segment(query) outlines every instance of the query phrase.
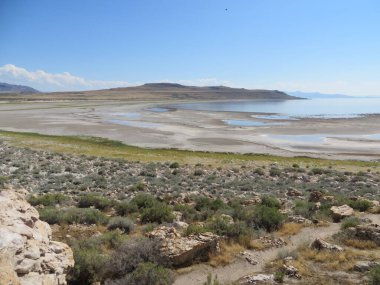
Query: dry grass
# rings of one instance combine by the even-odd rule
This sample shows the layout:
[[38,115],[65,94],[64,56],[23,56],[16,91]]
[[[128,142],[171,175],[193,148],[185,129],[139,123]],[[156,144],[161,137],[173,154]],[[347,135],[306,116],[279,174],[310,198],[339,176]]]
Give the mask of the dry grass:
[[372,249],[377,248],[377,246],[375,242],[368,240],[349,239],[345,239],[343,242],[344,245],[352,247],[363,250],[368,249]]
[[284,236],[289,236],[294,235],[300,232],[300,230],[305,226],[304,224],[292,223],[285,223],[278,232],[279,235]]
[[209,264],[214,267],[220,266],[224,266],[230,263],[235,259],[236,255],[243,251],[243,247],[240,245],[236,243],[230,242],[231,243],[223,242],[222,242],[220,246],[220,253],[210,255],[210,257]]
[[258,240],[251,240],[247,247],[248,249],[257,250],[264,250],[270,248],[270,245],[264,244],[262,241]]
[[304,259],[304,260],[316,262],[322,264],[330,270],[342,270],[346,271],[353,267],[356,261],[361,255],[356,252],[352,250],[346,250],[342,252],[335,252],[324,250],[320,251],[308,248],[302,250],[299,252],[300,260]]

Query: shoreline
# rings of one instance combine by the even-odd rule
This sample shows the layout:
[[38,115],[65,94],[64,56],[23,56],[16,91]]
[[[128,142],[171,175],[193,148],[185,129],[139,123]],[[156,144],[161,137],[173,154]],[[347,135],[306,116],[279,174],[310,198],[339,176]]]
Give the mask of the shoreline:
[[[17,104],[17,108],[12,108],[13,104],[0,104],[0,129],[19,132],[32,132],[50,135],[83,135],[107,138],[120,141],[128,145],[149,148],[159,148],[215,152],[271,154],[289,157],[300,156],[306,156],[331,159],[352,159],[368,161],[375,161],[380,160],[380,140],[363,138],[366,135],[379,135],[380,115],[368,114],[362,117],[348,118],[326,118],[268,119],[258,117],[262,115],[277,115],[277,113],[264,113],[246,112],[206,111],[175,109],[165,112],[152,112],[149,108],[164,108],[173,102],[145,102],[135,101],[121,103],[113,101],[106,101],[101,104],[97,101],[90,101],[80,102],[73,101],[68,104],[59,104],[63,102]],[[264,123],[260,126],[241,126],[229,125],[222,120],[248,120]],[[302,137],[325,135],[324,141],[298,141]],[[135,117],[128,117],[129,113],[134,113]],[[276,139],[282,136],[288,139]],[[114,123],[115,119],[122,123]],[[297,140],[289,139],[293,136]]]

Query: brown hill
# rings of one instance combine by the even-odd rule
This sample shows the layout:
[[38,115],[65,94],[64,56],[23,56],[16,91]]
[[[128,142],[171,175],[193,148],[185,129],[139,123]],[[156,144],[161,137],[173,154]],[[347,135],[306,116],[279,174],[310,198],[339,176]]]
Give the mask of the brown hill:
[[139,86],[115,88],[100,90],[74,92],[61,92],[34,94],[23,97],[22,95],[14,97],[9,94],[4,94],[0,95],[0,99],[7,100],[83,100],[132,100],[147,101],[170,100],[230,100],[253,99],[285,100],[298,99],[300,98],[292,96],[277,90],[252,90],[241,88],[233,88],[222,86],[213,86],[205,87],[187,86],[171,83],[150,83]]

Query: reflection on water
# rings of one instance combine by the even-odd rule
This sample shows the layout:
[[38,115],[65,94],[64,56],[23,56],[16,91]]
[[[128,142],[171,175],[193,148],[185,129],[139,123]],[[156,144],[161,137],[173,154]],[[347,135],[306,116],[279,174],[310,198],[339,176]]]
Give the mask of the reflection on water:
[[283,141],[293,142],[316,143],[324,143],[328,138],[333,139],[346,139],[354,141],[371,140],[380,140],[380,134],[364,135],[348,135],[350,134],[344,135],[335,135],[321,134],[317,134],[315,135],[267,135],[266,137],[276,140]]
[[296,118],[294,118],[290,116],[286,115],[282,115],[278,114],[279,115],[256,115],[252,117],[263,119],[272,120],[299,120]]
[[120,120],[112,119],[114,120],[110,120],[110,122],[121,125],[124,125],[134,127],[152,128],[154,128],[162,126],[161,124],[147,122],[135,121]]
[[118,113],[112,113],[111,116],[125,117],[126,118],[131,119],[140,118],[141,116],[141,114],[137,112],[122,113],[120,112]]
[[168,112],[169,110],[170,109],[159,107],[155,107],[147,109],[148,111],[155,112],[163,113],[164,112]]
[[244,101],[222,102],[211,102],[189,103],[177,104],[170,107],[194,110],[217,111],[244,112],[277,114],[286,115],[292,117],[311,117],[334,118],[346,118],[353,117],[365,114],[380,114],[380,98],[337,98],[335,99],[324,99],[302,100],[274,100],[266,101],[260,100]]
[[245,126],[249,127],[260,126],[268,126],[279,125],[283,125],[287,123],[270,123],[262,122],[247,120],[224,120],[222,121],[228,124],[228,125],[237,126]]

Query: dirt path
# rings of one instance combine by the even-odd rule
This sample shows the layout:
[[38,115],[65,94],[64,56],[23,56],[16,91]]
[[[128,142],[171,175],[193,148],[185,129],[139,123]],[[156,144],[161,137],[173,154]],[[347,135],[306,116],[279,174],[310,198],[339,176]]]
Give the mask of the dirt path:
[[[228,282],[235,281],[246,275],[262,272],[264,268],[265,264],[277,258],[279,252],[284,251],[291,251],[306,243],[311,243],[316,238],[327,238],[339,232],[340,228],[340,224],[336,223],[333,223],[326,227],[308,227],[303,229],[297,234],[291,237],[287,241],[287,245],[279,248],[274,248],[263,251],[246,250],[258,261],[258,264],[254,265],[249,264],[244,258],[238,258],[232,263],[226,266],[214,268],[206,264],[199,264],[192,267],[190,272],[184,273],[178,276],[174,284],[175,285],[201,285],[206,281],[208,273],[211,273],[218,276],[218,280],[222,282]],[[380,224],[380,215],[375,215],[370,214],[362,216],[370,219],[375,223]]]

